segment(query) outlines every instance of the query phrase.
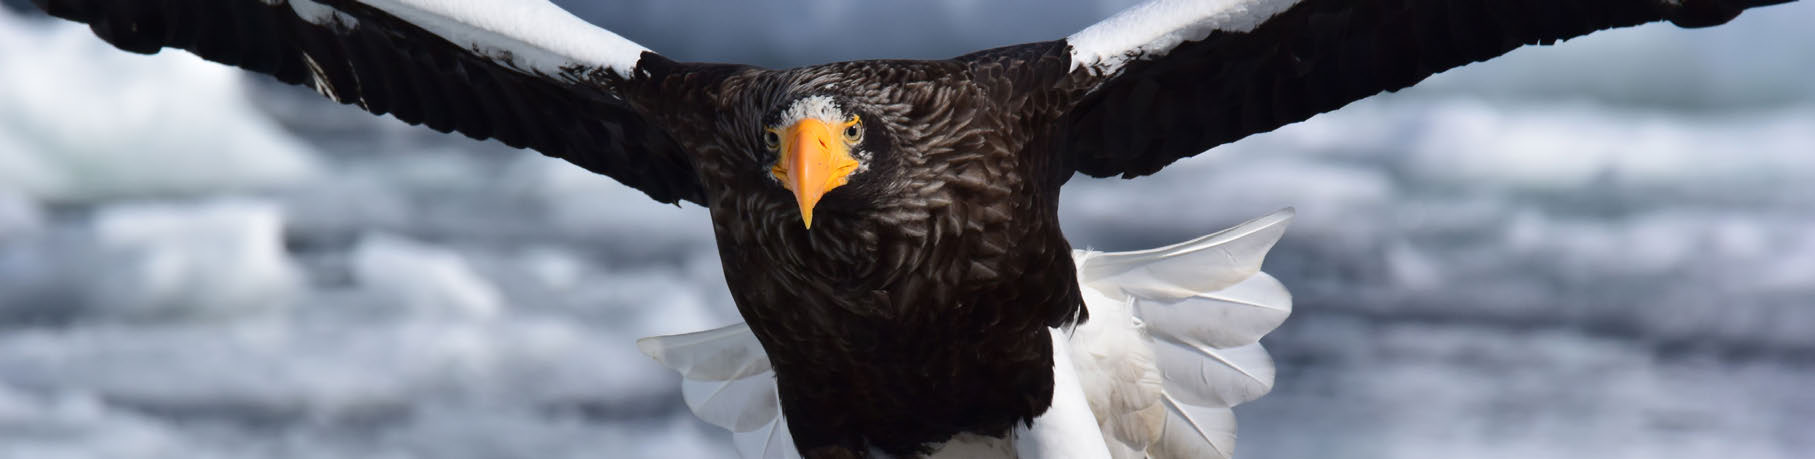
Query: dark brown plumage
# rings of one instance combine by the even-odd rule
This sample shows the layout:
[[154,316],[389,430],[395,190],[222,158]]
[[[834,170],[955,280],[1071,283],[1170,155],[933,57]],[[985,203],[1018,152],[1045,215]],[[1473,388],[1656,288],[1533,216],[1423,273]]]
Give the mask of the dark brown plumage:
[[[1140,177],[1209,148],[1310,117],[1374,94],[1404,88],[1438,71],[1493,57],[1525,44],[1548,43],[1594,31],[1661,20],[1694,27],[1723,23],[1743,9],[1784,0],[1301,0],[1248,32],[1219,31],[1159,52],[1129,50],[1125,66],[1075,62],[1073,43],[1063,40],[1000,48],[942,61],[862,61],[780,70],[717,64],[683,64],[645,51],[630,72],[570,64],[554,74],[502,65],[510,57],[455,43],[367,3],[353,0],[317,0],[355,20],[357,24],[305,22],[281,0],[34,0],[52,15],[91,24],[97,35],[124,50],[147,53],[169,46],[317,89],[337,101],[435,128],[539,150],[618,180],[664,202],[689,201],[709,207],[731,295],[775,365],[783,409],[797,445],[812,457],[858,457],[873,449],[907,455],[963,432],[998,436],[1044,412],[1052,398],[1052,351],[1047,328],[1084,320],[1069,246],[1058,225],[1059,188],[1073,175]],[[836,112],[849,130],[843,137],[858,166],[813,205],[776,171],[787,170],[779,133],[808,109]]]
[[[1026,114],[1004,111],[1026,94],[988,90],[1010,84],[976,72],[963,62],[850,62],[777,72],[747,69],[726,76],[721,83],[735,97],[721,97],[710,110],[666,120],[687,147],[703,153],[698,163],[729,284],[740,310],[773,358],[786,413],[824,421],[792,424],[797,443],[803,450],[830,445],[862,452],[872,445],[898,455],[966,430],[999,435],[1043,410],[1050,399],[1051,351],[1045,330],[1077,316],[1080,305],[1069,248],[1059,231],[1056,212],[1060,176],[1049,158],[1021,151],[1037,131],[1014,124]],[[769,115],[797,98],[827,94],[869,121],[864,145],[876,145],[868,170],[852,176],[851,184],[828,193],[812,229],[803,228],[793,197],[760,172],[774,161],[750,134],[726,143],[721,119],[742,120],[736,131],[755,133]]]

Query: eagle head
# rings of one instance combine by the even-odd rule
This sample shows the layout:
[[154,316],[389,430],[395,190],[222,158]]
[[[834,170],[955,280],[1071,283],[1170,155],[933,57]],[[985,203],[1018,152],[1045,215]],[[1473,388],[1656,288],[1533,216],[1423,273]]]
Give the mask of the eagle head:
[[763,143],[774,159],[768,171],[776,182],[795,196],[804,225],[811,230],[814,209],[828,192],[851,183],[852,177],[868,170],[875,149],[866,147],[866,137],[870,137],[864,117],[832,95],[808,95],[792,99],[766,118],[773,121],[764,124],[761,133]]

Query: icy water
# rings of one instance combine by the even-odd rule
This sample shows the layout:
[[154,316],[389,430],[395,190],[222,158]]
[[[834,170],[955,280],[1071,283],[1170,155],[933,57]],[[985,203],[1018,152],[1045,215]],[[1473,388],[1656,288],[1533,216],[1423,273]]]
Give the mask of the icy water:
[[[43,23],[0,10],[0,458],[459,458],[718,457],[730,454],[728,436],[685,412],[674,376],[634,351],[636,337],[696,330],[735,321],[702,209],[657,205],[640,194],[560,161],[377,118],[175,52],[146,58],[114,51],[77,25]],[[1206,233],[1288,205],[1300,216],[1265,266],[1297,294],[1296,315],[1265,341],[1281,365],[1275,393],[1239,409],[1242,458],[1784,458],[1815,457],[1815,172],[1814,3],[1757,11],[1724,28],[1696,32],[1650,26],[1533,50],[1434,78],[1425,85],[1209,152],[1139,181],[1074,179],[1062,210],[1074,245],[1116,250],[1150,247]],[[919,24],[992,11],[964,2],[941,2]],[[598,12],[607,26],[631,13],[661,20],[679,13],[654,6]],[[710,39],[645,44],[717,58]],[[1094,8],[1059,13],[1066,22],[1097,16]],[[845,8],[821,23],[864,13]]]

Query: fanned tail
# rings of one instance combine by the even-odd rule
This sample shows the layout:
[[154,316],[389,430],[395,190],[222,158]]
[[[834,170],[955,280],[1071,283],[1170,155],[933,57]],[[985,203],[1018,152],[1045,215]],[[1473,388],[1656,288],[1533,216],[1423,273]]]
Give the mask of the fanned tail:
[[1195,458],[1228,458],[1233,454],[1236,421],[1230,408],[1268,393],[1274,384],[1274,366],[1259,339],[1282,323],[1291,312],[1291,294],[1275,279],[1259,270],[1265,256],[1282,235],[1295,212],[1288,208],[1211,235],[1165,247],[1131,252],[1104,253],[1081,251],[1075,253],[1085,300],[1093,319],[1074,332],[1074,355],[1104,436],[1118,457]]
[[701,332],[643,338],[636,343],[642,352],[681,374],[683,395],[691,411],[702,420],[734,432],[734,443],[744,458],[785,459],[800,457],[780,410],[774,374],[766,354],[746,323],[740,323]]

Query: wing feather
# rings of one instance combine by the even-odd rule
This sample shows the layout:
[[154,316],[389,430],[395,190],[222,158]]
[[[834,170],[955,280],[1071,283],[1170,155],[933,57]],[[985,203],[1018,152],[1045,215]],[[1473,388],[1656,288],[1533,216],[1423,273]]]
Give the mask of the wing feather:
[[[611,177],[662,202],[704,201],[691,158],[667,132],[629,103],[633,98],[717,92],[730,67],[672,63],[611,32],[592,26],[544,0],[32,0],[51,15],[87,24],[98,37],[126,51],[152,54],[164,48],[184,49],[206,59],[269,75],[287,83],[309,87],[332,100],[444,132],[458,132],[476,139],[495,139],[512,147],[529,148]],[[688,110],[670,102],[663,110]]]
[[1027,105],[1035,113],[1056,113],[1059,125],[1050,131],[1061,174],[1132,177],[1150,174],[1177,160],[1258,133],[1267,132],[1382,92],[1405,88],[1441,71],[1496,57],[1524,45],[1548,44],[1598,31],[1666,20],[1688,28],[1725,23],[1747,9],[1790,0],[1149,0],[1066,38],[1060,47],[1043,41],[964,56],[979,66],[999,66],[1034,86],[1017,91],[1042,102]]
[[[630,79],[638,61],[648,49],[609,31],[592,25],[545,0],[354,0],[378,9],[501,64],[526,73],[566,77],[564,68],[579,65],[610,70],[620,78]],[[313,3],[307,0],[288,0],[294,5]]]

